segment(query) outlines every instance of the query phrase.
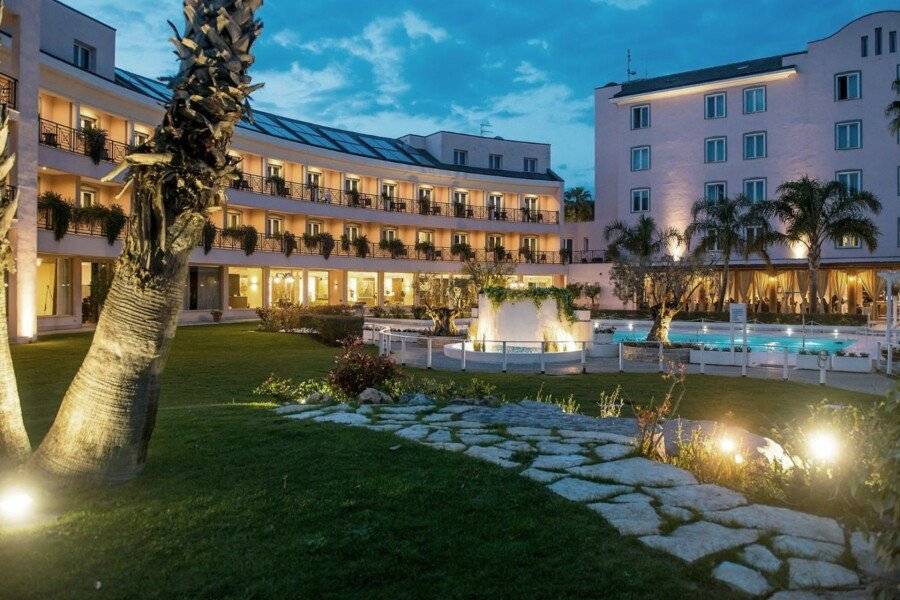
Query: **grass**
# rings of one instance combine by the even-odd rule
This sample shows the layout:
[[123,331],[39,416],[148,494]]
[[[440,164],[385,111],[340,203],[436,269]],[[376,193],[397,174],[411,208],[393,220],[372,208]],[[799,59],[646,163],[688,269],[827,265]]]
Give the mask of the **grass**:
[[[20,532],[0,532],[1,598],[423,598],[572,598],[576,597],[667,598],[730,597],[700,572],[621,536],[590,511],[549,494],[541,486],[502,469],[464,457],[403,442],[388,434],[324,425],[302,425],[274,417],[247,392],[270,373],[298,378],[322,375],[328,370],[334,351],[304,337],[254,332],[252,323],[180,329],[165,373],[161,408],[144,476],[116,488],[68,490],[40,500],[59,518],[53,524]],[[13,350],[28,431],[36,441],[47,431],[62,395],[90,342],[89,334],[50,337]],[[739,405],[749,413],[754,402],[781,409],[821,394],[819,389],[796,385],[710,379],[697,393],[690,377],[691,411]],[[535,393],[541,380],[554,387],[554,396],[575,392],[585,409],[601,386],[623,385],[631,396],[659,393],[658,375],[543,377],[518,375],[489,377],[509,396]]]

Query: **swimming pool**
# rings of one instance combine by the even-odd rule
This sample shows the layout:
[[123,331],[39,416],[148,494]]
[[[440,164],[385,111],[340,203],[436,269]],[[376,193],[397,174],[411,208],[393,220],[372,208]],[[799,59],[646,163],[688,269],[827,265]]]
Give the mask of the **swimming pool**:
[[[855,340],[830,336],[808,337],[804,340],[799,334],[791,335],[777,335],[764,333],[752,334],[747,335],[747,343],[751,350],[758,352],[782,352],[786,349],[792,353],[796,353],[803,349],[817,353],[823,351],[833,354],[853,344]],[[730,348],[731,342],[730,332],[711,332],[705,333],[670,331],[669,338],[672,343],[703,344],[708,347],[715,347],[721,349]],[[617,330],[613,337],[614,342],[641,341],[646,340],[648,330]],[[736,330],[734,340],[735,346],[743,346],[743,338],[742,333]]]

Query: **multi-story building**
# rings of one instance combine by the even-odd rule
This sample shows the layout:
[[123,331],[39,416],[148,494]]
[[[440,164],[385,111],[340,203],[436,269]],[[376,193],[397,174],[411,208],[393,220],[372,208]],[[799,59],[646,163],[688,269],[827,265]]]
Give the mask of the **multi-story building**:
[[[900,265],[900,138],[889,130],[885,109],[896,96],[890,85],[900,76],[900,53],[897,39],[900,28],[900,11],[880,11],[854,20],[830,36],[810,43],[804,51],[618,84],[610,83],[595,90],[595,145],[596,210],[594,222],[567,225],[565,239],[574,246],[576,262],[602,261],[605,226],[615,220],[631,223],[648,214],[661,226],[683,229],[691,222],[691,206],[699,198],[713,199],[743,193],[755,200],[774,197],[781,183],[806,175],[823,180],[839,180],[851,189],[867,189],[880,199],[883,209],[875,219],[881,232],[877,250],[871,254],[855,237],[827,246],[818,288],[832,310],[854,312],[883,294],[875,271]],[[800,311],[807,281],[803,248],[772,248],[773,269],[766,268],[759,258],[740,263],[726,297],[779,311]],[[608,274],[608,268],[599,264],[573,268],[573,278],[592,281]]]
[[[280,301],[315,303],[413,304],[414,278],[418,273],[456,273],[467,254],[516,264],[516,278],[530,285],[562,284],[566,269],[560,248],[562,180],[550,169],[550,145],[446,132],[391,138],[336,129],[256,110],[252,121],[241,122],[232,142],[244,175],[228,191],[227,204],[209,211],[216,233],[193,253],[182,321],[208,319],[212,310],[222,310],[226,317],[250,316],[255,308]],[[107,240],[88,207],[120,205],[127,214],[130,200],[120,181],[100,181],[132,146],[150,137],[170,92],[163,82],[115,67],[116,30],[55,0],[7,0],[0,35],[0,93],[14,115],[11,148],[19,157],[10,184],[18,188],[19,206],[13,237],[16,271],[9,275],[10,325],[15,338],[27,339],[44,330],[80,327],[92,289],[121,251],[121,238]],[[55,219],[40,200],[48,192],[57,192],[77,210],[67,233],[58,239],[53,230]],[[107,132],[102,151],[91,147],[88,128]]]

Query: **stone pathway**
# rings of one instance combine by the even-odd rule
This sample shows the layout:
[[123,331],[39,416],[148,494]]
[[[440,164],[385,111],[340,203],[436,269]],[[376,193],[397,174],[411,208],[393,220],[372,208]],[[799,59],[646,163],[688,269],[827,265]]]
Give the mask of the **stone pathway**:
[[388,432],[436,449],[457,452],[512,470],[547,487],[549,491],[591,509],[623,535],[635,536],[645,545],[670,554],[689,564],[704,560],[712,564],[711,577],[752,597],[767,596],[776,600],[811,600],[817,598],[869,598],[866,575],[877,571],[870,544],[859,534],[850,535],[835,520],[777,507],[753,504],[740,494],[717,485],[701,484],[688,471],[636,456],[633,421],[626,419],[603,419],[566,414],[554,405],[528,401],[491,408],[451,404],[440,409],[420,395],[410,404],[392,405],[282,406],[275,412],[298,421],[328,422]]

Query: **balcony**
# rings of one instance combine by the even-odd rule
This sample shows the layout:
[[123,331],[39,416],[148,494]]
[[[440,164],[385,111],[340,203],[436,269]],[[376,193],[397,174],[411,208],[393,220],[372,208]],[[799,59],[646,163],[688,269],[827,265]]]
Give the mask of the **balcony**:
[[495,209],[488,207],[467,205],[459,203],[445,203],[420,199],[380,196],[317,186],[288,181],[274,180],[257,175],[245,173],[231,183],[232,189],[308,202],[394,213],[400,213],[494,221],[546,224],[559,224],[559,212],[547,210],[509,209]]
[[13,109],[17,109],[17,79],[7,75],[0,73],[0,104],[5,105],[9,108]]
[[[39,140],[40,144],[78,154],[89,156],[89,152],[86,146],[84,137],[81,131],[52,121],[41,118],[40,123]],[[128,144],[112,140],[106,139],[101,159],[117,163],[122,161],[131,148]]]

